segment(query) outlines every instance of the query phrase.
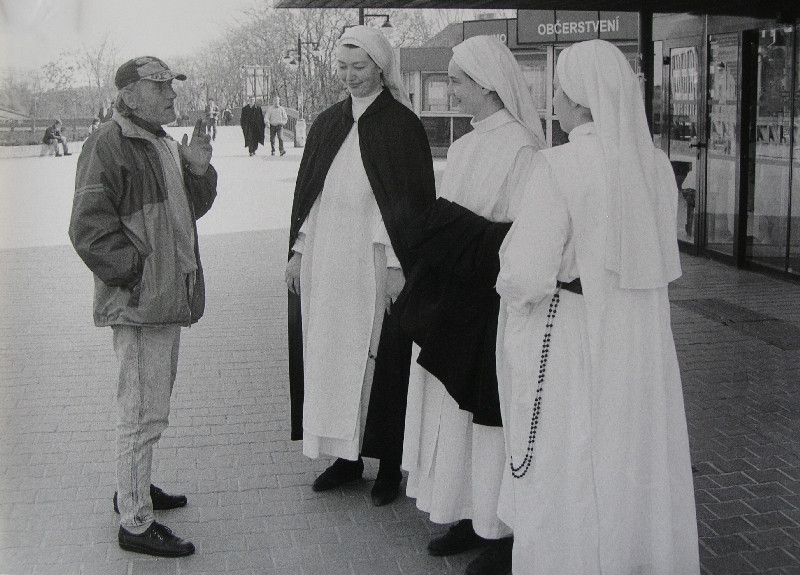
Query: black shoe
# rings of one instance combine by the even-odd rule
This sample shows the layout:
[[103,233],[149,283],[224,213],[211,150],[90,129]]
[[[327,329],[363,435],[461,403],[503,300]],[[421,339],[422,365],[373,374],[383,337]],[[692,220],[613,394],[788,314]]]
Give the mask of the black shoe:
[[164,557],[179,557],[191,555],[196,550],[192,542],[185,541],[174,535],[169,528],[154,521],[142,535],[135,535],[120,527],[118,535],[119,546],[125,550],[150,555]]
[[505,538],[494,540],[490,540],[487,547],[478,557],[468,564],[464,575],[511,575],[512,571],[512,559],[513,537],[505,537]]
[[392,502],[398,497],[400,489],[400,484],[402,480],[402,475],[399,464],[395,463],[389,463],[382,460],[380,466],[375,482],[371,491],[371,499],[374,506],[383,506]]
[[485,545],[487,541],[475,533],[470,519],[463,519],[452,525],[445,534],[430,541],[427,547],[429,554],[433,556],[449,556],[457,554]]
[[[188,501],[185,495],[169,495],[159,488],[151,484],[150,489],[150,494],[154,510],[169,510],[185,506]],[[115,492],[113,498],[114,511],[119,514],[117,499],[117,492]]]
[[351,461],[339,458],[320,475],[313,483],[312,488],[315,492],[320,492],[327,491],[340,486],[346,483],[358,480],[362,477],[364,466],[363,460],[359,457],[358,461]]
[[69,152],[66,152],[62,155],[66,156],[70,156],[73,154]]
[[285,150],[280,152],[280,156],[284,156],[286,154]]
[[62,154],[55,154],[55,157],[62,157]]

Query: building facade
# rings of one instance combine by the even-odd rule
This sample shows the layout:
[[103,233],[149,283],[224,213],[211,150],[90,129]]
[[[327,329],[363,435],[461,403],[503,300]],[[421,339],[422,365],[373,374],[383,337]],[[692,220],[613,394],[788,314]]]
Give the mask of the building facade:
[[[670,156],[679,189],[679,206],[676,236],[683,250],[725,260],[738,266],[758,268],[800,280],[800,61],[797,22],[722,16],[655,15],[652,22],[653,79],[642,77],[644,93],[652,94],[651,124],[655,143]],[[473,35],[492,34],[506,43],[519,61],[538,108],[549,145],[558,145],[566,140],[552,109],[554,63],[562,49],[573,42],[600,37],[615,43],[627,56],[636,74],[642,69],[638,13],[610,12],[519,10],[516,19],[481,20],[452,25],[427,47],[400,49],[402,71],[416,111],[424,123],[435,155],[444,155],[451,142],[470,130],[469,117],[456,111],[447,95],[447,68],[452,46]]]

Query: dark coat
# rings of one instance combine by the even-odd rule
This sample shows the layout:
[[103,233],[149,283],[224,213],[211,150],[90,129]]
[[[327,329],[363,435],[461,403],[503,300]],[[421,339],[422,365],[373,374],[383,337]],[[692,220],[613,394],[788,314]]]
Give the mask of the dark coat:
[[252,106],[246,105],[242,107],[240,123],[243,131],[245,142],[245,147],[249,147],[257,142],[263,145],[265,140],[265,125],[263,112],[259,106]]
[[495,347],[500,298],[495,289],[499,266],[499,248],[512,223],[492,222],[455,203],[439,197],[431,208],[410,227],[407,235],[416,265],[407,273],[407,282],[395,306],[402,327],[421,348],[417,362],[441,381],[460,408],[473,413],[473,422],[481,425],[501,426],[496,368]]
[[[405,271],[413,264],[405,235],[405,228],[435,200],[435,185],[431,152],[424,128],[415,114],[393,98],[388,90],[384,90],[359,119],[358,125],[361,155],[369,181],[395,253]],[[363,456],[401,460],[411,348],[411,340],[401,331],[396,313],[384,317],[362,447]],[[311,127],[299,169],[293,204],[289,246],[289,258],[300,228],[322,190],[328,171],[354,123],[351,98],[346,98],[322,112]],[[302,440],[303,385],[302,328],[300,298],[289,293],[289,369],[292,413],[291,420],[291,439]]]

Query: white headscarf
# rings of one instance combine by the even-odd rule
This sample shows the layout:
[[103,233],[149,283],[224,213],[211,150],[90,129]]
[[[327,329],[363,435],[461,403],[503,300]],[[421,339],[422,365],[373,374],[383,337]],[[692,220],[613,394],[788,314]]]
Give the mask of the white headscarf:
[[530,91],[518,63],[509,49],[495,37],[483,35],[469,38],[453,48],[453,59],[460,69],[482,87],[497,93],[506,108],[514,118],[530,131],[540,148],[546,147],[546,142],[539,117]]
[[340,39],[339,45],[347,44],[363,48],[381,70],[384,86],[389,89],[395,99],[411,109],[412,105],[401,76],[399,63],[391,45],[382,32],[374,28],[362,25],[348,28]]
[[608,227],[605,250],[605,267],[620,276],[620,287],[628,289],[649,289],[664,286],[681,275],[677,246],[676,231],[672,226],[675,214],[670,213],[674,204],[674,181],[659,181],[656,160],[657,153],[649,131],[639,82],[622,52],[611,43],[601,40],[592,40],[572,45],[560,54],[556,69],[563,91],[574,102],[590,109],[603,148],[609,191],[607,214]]

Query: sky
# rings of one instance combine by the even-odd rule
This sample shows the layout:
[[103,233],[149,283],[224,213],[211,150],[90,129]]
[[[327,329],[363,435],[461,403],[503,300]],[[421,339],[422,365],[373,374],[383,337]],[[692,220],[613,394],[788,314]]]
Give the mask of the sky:
[[226,29],[244,19],[244,11],[261,2],[257,0],[0,0],[0,67],[37,68],[55,59],[61,51],[97,46],[108,35],[118,49],[120,61],[143,55],[153,55],[167,60],[171,56],[190,55],[208,43],[220,38]]

